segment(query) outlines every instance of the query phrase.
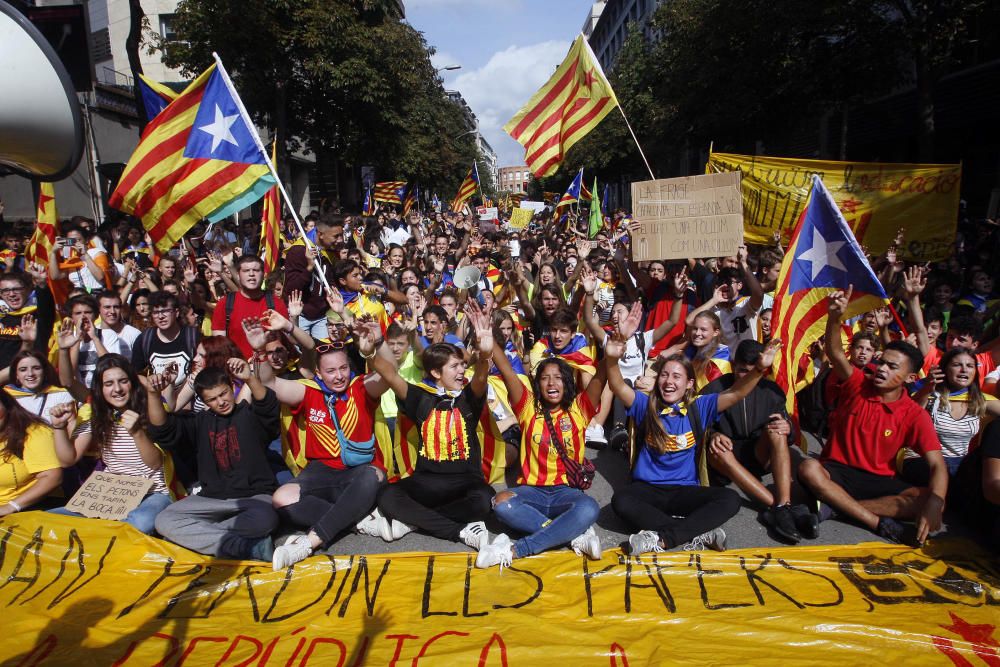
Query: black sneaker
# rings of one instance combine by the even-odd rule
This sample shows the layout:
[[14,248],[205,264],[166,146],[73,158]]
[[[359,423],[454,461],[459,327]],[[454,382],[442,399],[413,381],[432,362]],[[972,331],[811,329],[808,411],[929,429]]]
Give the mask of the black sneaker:
[[785,505],[775,506],[767,510],[770,525],[781,538],[792,543],[797,543],[803,538],[797,529],[795,520],[791,510],[791,506],[787,504]]
[[624,426],[620,424],[616,424],[612,430],[611,434],[608,440],[609,446],[612,450],[616,451],[627,452],[628,450],[629,438],[628,433]]
[[819,535],[819,517],[810,511],[806,505],[801,504],[791,505],[790,510],[795,522],[796,527],[801,535],[808,539],[817,539]]
[[876,530],[877,535],[893,543],[902,544],[907,544],[906,533],[906,528],[904,524],[890,517],[880,517]]

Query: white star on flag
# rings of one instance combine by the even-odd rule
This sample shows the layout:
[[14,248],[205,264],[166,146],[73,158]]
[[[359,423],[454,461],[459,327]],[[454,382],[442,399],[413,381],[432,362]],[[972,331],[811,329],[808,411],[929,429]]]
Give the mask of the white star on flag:
[[809,262],[811,266],[811,280],[815,281],[821,270],[826,266],[846,272],[846,268],[837,255],[838,251],[847,243],[843,241],[828,242],[822,235],[819,230],[814,228],[813,233],[812,246],[807,250],[799,255],[798,260]]
[[213,136],[211,151],[213,154],[223,140],[236,146],[239,145],[230,130],[231,126],[235,123],[240,114],[236,114],[229,116],[224,116],[220,107],[216,104],[215,109],[215,118],[213,123],[197,128]]

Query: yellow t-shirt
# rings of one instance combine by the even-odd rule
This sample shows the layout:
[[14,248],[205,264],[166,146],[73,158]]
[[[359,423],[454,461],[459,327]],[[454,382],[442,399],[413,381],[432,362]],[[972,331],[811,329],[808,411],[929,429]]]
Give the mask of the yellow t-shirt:
[[53,431],[46,426],[35,425],[28,428],[24,446],[23,458],[18,458],[10,454],[0,457],[0,504],[5,504],[11,500],[15,499],[36,483],[35,474],[48,470],[61,467],[55,452]]

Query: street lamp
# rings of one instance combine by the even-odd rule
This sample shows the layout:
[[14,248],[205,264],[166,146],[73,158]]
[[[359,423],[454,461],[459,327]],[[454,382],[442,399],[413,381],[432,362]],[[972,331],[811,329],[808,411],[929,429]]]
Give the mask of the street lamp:
[[437,72],[448,71],[452,71],[461,69],[463,67],[460,65],[449,65],[444,67],[435,69]]

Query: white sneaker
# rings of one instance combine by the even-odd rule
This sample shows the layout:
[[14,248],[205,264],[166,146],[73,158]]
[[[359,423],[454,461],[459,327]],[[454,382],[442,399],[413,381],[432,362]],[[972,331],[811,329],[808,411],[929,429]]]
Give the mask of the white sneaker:
[[304,537],[307,533],[299,531],[297,532],[292,532],[281,536],[275,539],[273,543],[274,547],[276,548],[285,544],[296,540],[301,537]]
[[496,537],[492,543],[483,544],[479,550],[476,561],[476,567],[482,569],[488,568],[498,564],[501,572],[512,563],[512,544],[510,538],[505,534],[501,533]]
[[726,551],[726,535],[723,529],[719,527],[695,537],[689,542],[681,546],[681,549],[685,551],[695,551],[709,549],[720,551]]
[[413,531],[414,528],[406,524],[395,519],[391,520],[390,531],[393,541],[399,539]]
[[313,549],[306,534],[287,541],[281,546],[275,548],[272,560],[273,570],[276,571],[283,569],[308,558],[313,553]]
[[459,536],[463,543],[473,549],[480,550],[481,546],[489,543],[489,534],[483,521],[478,521],[467,524],[460,533]]
[[584,555],[593,560],[600,560],[602,553],[601,542],[592,525],[583,533],[572,540],[570,544],[577,556]]
[[585,434],[585,442],[590,443],[607,444],[607,440],[605,434],[603,426],[599,424],[591,423],[586,427]]
[[381,523],[386,521],[384,517],[376,507],[372,512],[356,524],[356,529],[358,533],[375,537],[383,537],[380,528]]
[[661,552],[665,550],[660,546],[660,539],[659,534],[654,531],[644,530],[632,535],[628,538],[629,550],[629,555],[635,556],[649,552]]

